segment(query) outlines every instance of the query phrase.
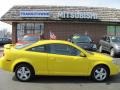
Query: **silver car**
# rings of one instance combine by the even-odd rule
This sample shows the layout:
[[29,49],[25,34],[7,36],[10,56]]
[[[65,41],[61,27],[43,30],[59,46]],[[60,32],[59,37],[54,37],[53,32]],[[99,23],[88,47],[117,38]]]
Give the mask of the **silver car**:
[[99,45],[99,52],[105,51],[109,52],[112,57],[116,56],[114,55],[119,55],[120,53],[120,36],[106,36],[102,37],[102,38],[99,43],[100,47]]

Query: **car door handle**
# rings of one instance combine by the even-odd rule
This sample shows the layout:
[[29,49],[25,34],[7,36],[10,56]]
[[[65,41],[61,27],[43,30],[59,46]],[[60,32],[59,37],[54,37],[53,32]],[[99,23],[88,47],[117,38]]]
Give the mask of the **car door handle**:
[[63,62],[63,60],[56,60],[56,62]]
[[56,59],[52,57],[50,58],[48,59],[50,60],[54,60]]

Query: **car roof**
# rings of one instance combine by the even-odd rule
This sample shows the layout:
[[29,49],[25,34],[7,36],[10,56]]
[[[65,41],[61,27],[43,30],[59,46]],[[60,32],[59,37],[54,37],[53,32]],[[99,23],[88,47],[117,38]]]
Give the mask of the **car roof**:
[[52,43],[60,43],[71,44],[70,42],[62,40],[38,40],[40,41],[36,42],[36,44],[46,44],[49,43],[47,44]]
[[62,44],[66,44],[80,48],[78,46],[70,42],[62,40],[40,40],[38,41],[27,47],[27,48],[36,46],[40,45],[49,44],[56,44],[57,43]]

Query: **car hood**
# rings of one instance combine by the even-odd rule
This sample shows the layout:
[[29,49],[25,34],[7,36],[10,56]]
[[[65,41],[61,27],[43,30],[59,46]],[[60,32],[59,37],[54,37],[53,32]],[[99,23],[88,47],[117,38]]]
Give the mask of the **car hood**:
[[93,47],[93,43],[75,43],[82,48],[87,49],[88,48],[92,48]]
[[120,42],[112,42],[112,44],[120,46]]
[[107,55],[96,52],[92,52],[92,53],[89,58],[92,60],[99,60],[108,61],[112,61],[113,58]]

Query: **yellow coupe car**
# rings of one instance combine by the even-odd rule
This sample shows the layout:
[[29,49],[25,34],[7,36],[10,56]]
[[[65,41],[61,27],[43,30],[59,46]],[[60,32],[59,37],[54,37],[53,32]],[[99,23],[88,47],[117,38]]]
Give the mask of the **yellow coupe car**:
[[19,81],[23,81],[23,82],[31,80],[32,77],[36,75],[52,75],[58,76],[56,75],[67,76],[91,76],[93,80],[101,82],[102,81],[106,80],[109,76],[118,74],[119,72],[119,65],[117,65],[116,61],[111,59],[111,57],[98,53],[94,52],[90,52],[86,51],[78,46],[66,41],[56,40],[42,40],[32,44],[26,44],[15,46],[11,44],[8,44],[4,46],[4,52],[3,57],[0,58],[0,68],[7,71],[14,72],[16,77]]

